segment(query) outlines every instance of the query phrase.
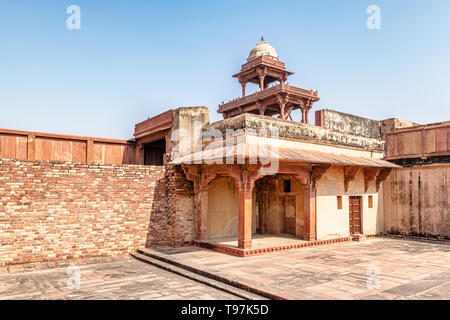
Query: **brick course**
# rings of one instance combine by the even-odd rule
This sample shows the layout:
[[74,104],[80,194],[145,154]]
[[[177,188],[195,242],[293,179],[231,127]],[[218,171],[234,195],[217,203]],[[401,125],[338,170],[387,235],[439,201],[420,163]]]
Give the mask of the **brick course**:
[[120,165],[109,165],[44,161],[22,161],[6,159],[0,159],[0,265],[7,265],[119,254],[135,251],[146,246],[168,242],[165,168],[158,166]]

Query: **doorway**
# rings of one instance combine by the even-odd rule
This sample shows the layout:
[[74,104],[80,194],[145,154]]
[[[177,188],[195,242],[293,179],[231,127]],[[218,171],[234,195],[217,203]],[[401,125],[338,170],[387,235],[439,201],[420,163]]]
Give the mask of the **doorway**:
[[349,220],[350,234],[362,233],[361,222],[361,207],[362,197],[360,196],[350,196],[349,199]]

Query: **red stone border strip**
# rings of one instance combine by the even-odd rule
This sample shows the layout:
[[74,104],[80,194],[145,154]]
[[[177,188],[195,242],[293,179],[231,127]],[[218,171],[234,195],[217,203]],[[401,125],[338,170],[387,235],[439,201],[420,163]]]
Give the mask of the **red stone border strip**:
[[440,242],[450,243],[450,239],[440,238],[424,237],[408,235],[402,235],[388,234],[386,234],[381,236],[386,237],[403,239],[420,240]]
[[372,238],[381,236],[378,234],[365,234],[364,236],[367,238]]
[[240,249],[218,244],[210,243],[202,241],[194,240],[192,244],[200,247],[240,257],[247,257],[260,255],[270,253],[283,251],[297,249],[307,247],[323,245],[331,244],[341,242],[351,241],[353,237],[345,237],[341,238],[325,240],[313,241],[290,245],[272,247],[257,249]]

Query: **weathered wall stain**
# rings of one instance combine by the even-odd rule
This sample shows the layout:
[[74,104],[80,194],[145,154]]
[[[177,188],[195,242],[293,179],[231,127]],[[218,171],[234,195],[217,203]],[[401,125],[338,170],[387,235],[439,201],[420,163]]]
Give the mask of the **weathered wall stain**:
[[450,239],[449,209],[450,205],[448,186],[450,182],[450,164],[438,164],[440,165],[415,167],[396,169],[384,183],[385,186],[391,186],[384,189],[384,229],[387,233]]

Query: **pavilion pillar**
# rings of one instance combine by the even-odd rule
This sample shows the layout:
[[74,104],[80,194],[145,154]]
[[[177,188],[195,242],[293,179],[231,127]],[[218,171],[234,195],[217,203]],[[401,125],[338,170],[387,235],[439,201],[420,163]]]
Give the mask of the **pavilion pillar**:
[[240,82],[242,89],[242,97],[245,97],[246,93],[246,82],[244,81],[240,81]]
[[305,102],[302,102],[300,106],[301,106],[302,114],[302,123],[310,124],[309,123],[309,112],[312,107],[313,101],[311,100],[309,100]]
[[201,172],[198,178],[197,182],[198,186],[197,205],[196,207],[197,211],[197,240],[206,240],[208,237],[208,202],[209,188],[210,182],[217,176],[214,174],[209,174],[205,172]]
[[309,241],[313,241],[317,240],[316,227],[316,189],[310,184],[303,185],[304,189],[304,240]]
[[252,193],[256,179],[263,177],[258,168],[249,168],[247,163],[245,166],[233,166],[228,168],[228,175],[235,180],[238,191],[239,226],[238,239],[238,247],[241,249],[249,249],[252,245]]
[[196,208],[197,210],[197,240],[206,240],[208,237],[207,233],[208,231],[208,227],[207,229],[208,223],[208,186],[199,186],[197,198],[197,204]]
[[266,87],[264,87],[264,83],[265,75],[260,75],[259,77],[260,85],[259,83],[260,89],[261,90],[262,90]]
[[310,178],[308,183],[303,184],[304,192],[304,240],[311,241],[316,241],[317,239],[316,221],[317,213],[317,192],[318,182],[321,178],[331,166],[330,164],[325,164],[323,165],[318,165],[313,167],[311,171]]
[[280,117],[282,120],[286,120],[287,114],[286,116],[285,109],[285,108],[288,102],[288,99],[286,95],[278,95],[276,96],[278,104],[280,108]]
[[285,110],[285,103],[281,103],[280,106],[280,116],[282,120],[285,120],[286,119]]
[[251,248],[252,242],[252,197],[253,183],[247,182],[239,182],[239,224],[238,247],[241,249],[246,249]]
[[308,119],[308,117],[306,111],[306,103],[303,101],[301,101],[299,105],[300,105],[300,107],[302,114],[302,118],[301,122],[303,123],[307,123]]
[[309,109],[307,109],[305,110],[304,123],[309,124]]

